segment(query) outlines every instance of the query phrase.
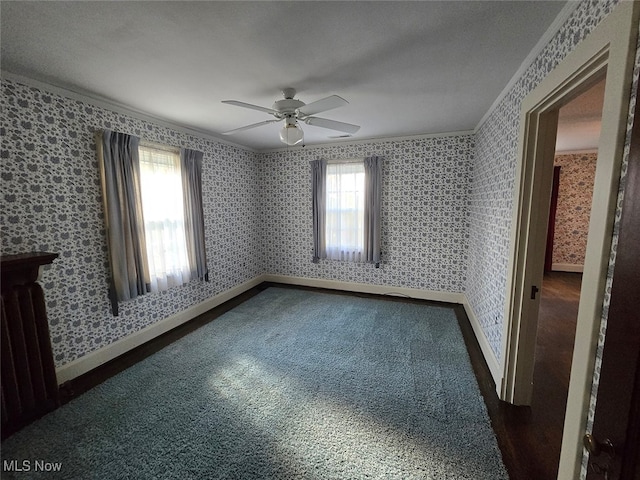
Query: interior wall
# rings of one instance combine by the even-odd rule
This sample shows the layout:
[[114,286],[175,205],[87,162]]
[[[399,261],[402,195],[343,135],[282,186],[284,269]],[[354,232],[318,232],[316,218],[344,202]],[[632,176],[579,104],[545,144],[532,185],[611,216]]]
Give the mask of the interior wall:
[[[415,139],[297,148],[286,151],[259,153],[194,136],[10,80],[3,80],[0,101],[2,109],[2,254],[30,251],[55,251],[61,255],[43,274],[55,362],[59,367],[264,273],[455,293],[462,291],[466,274],[468,231],[469,180],[474,146],[473,135],[464,134]],[[210,282],[195,282],[121,304],[119,317],[112,317],[107,295],[109,272],[100,183],[93,132],[106,128],[133,134],[149,140],[204,151],[203,192],[206,237]],[[312,263],[310,159],[362,157],[373,154],[383,156],[383,262],[379,270],[370,265],[330,262]]]
[[[1,213],[2,255],[33,251],[59,252],[60,257],[44,270],[43,280],[56,366],[61,366],[263,273],[264,265],[260,253],[262,245],[259,212],[259,176],[254,152],[174,131],[170,129],[75,100],[3,79],[0,98],[2,146],[2,208]],[[195,282],[163,292],[147,294],[122,304],[119,317],[112,316],[107,295],[109,272],[101,189],[94,137],[94,132],[101,129],[111,129],[165,144],[203,151],[203,195],[206,241],[210,282]]]
[[[270,274],[417,289],[451,293],[462,292],[466,274],[469,215],[469,177],[474,145],[473,135],[461,134],[428,138],[308,147],[259,154],[265,239],[264,257],[266,271]],[[367,264],[332,261],[321,261],[317,264],[312,263],[312,225],[311,172],[309,162],[318,158],[335,159],[363,158],[372,155],[383,157],[382,226],[382,262],[380,268]]]
[[522,101],[552,70],[570,52],[613,10],[617,0],[584,0],[574,11],[559,31],[550,41],[477,130],[476,143],[471,187],[469,265],[465,287],[469,305],[479,322],[497,360],[501,362],[509,255],[513,200],[515,192],[515,173]]
[[561,167],[560,174],[552,259],[554,271],[581,271],[584,264],[595,175],[597,156],[596,152],[588,153],[574,153],[556,154],[553,165]]
[[[480,322],[496,358],[500,358],[520,104],[526,94],[611,11],[616,1],[584,1],[474,135],[341,146],[306,147],[294,158],[282,151],[260,154],[186,134],[3,79],[0,98],[2,139],[2,254],[36,249],[61,252],[60,258],[43,273],[56,362],[58,367],[264,272],[458,292],[466,291],[470,307]],[[112,317],[107,299],[108,267],[93,130],[107,127],[166,143],[205,151],[203,179],[208,258],[212,281],[143,296],[123,306],[121,317]],[[311,264],[310,229],[302,219],[311,212],[310,188],[308,161],[323,155],[332,158],[347,158],[371,154],[385,156],[383,252],[388,263],[376,271],[368,266],[331,263]],[[463,187],[438,198],[437,181],[443,174]],[[467,210],[448,220],[450,204]],[[450,223],[443,229],[441,218]],[[264,235],[269,227],[274,236]]]
[[[514,177],[517,155],[518,132],[520,128],[520,106],[523,99],[577,45],[610,13],[618,2],[617,0],[583,0],[561,29],[478,129],[476,137],[476,151],[474,168],[472,176],[471,213],[468,278],[466,288],[470,306],[477,316],[497,358],[501,362],[501,350],[504,315],[506,272],[508,261],[508,237],[502,237],[502,244],[492,230],[505,226],[510,232],[512,201],[515,190]],[[608,309],[617,249],[617,229],[622,211],[620,206],[624,191],[634,107],[637,99],[640,70],[640,32],[639,28],[634,68],[624,154],[621,169],[620,184],[609,262],[608,275],[604,289],[603,308],[594,371],[586,431],[591,431],[597,398],[597,391],[608,318]],[[586,478],[588,454],[583,454],[580,479]],[[488,244],[497,257],[479,257]],[[497,263],[498,276],[494,276],[494,270],[488,269],[493,260]],[[492,179],[500,185],[494,186]]]

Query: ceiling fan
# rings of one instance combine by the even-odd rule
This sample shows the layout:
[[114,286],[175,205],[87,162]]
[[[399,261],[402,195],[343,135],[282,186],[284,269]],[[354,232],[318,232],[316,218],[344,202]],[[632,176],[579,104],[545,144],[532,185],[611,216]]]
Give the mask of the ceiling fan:
[[296,90],[292,88],[286,88],[282,91],[284,99],[276,101],[271,108],[263,107],[234,100],[224,100],[223,103],[260,111],[273,115],[275,118],[231,130],[223,133],[227,135],[283,120],[285,124],[280,131],[280,140],[287,145],[295,145],[303,141],[303,132],[298,123],[303,122],[308,125],[320,127],[343,132],[350,135],[355,133],[359,130],[360,126],[319,117],[313,115],[348,104],[346,100],[336,95],[332,95],[308,104],[294,98]]

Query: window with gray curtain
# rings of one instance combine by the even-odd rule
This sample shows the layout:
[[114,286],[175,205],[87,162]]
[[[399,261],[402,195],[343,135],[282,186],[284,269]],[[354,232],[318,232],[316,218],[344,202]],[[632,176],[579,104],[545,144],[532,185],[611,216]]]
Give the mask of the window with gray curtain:
[[194,278],[208,280],[205,251],[201,177],[203,153],[185,149],[180,149],[142,142],[136,137],[107,130],[98,135],[98,154],[102,180],[106,227],[111,269],[110,295],[113,315],[118,315],[118,303],[152,291],[159,291],[183,284]]
[[313,227],[313,262],[318,263],[320,259],[326,258],[325,238],[326,194],[326,170],[327,162],[323,159],[310,161],[311,166],[312,182],[312,205]]
[[202,199],[202,184],[201,177],[203,156],[202,152],[182,148],[180,154],[182,182],[184,197],[184,208],[186,239],[189,264],[192,278],[209,281],[208,274],[205,243],[204,218]]
[[365,181],[365,198],[364,221],[364,246],[365,262],[374,263],[378,267],[381,260],[381,203],[382,181],[382,159],[376,156],[372,156],[364,159]]
[[317,263],[322,259],[373,263],[378,267],[380,262],[381,232],[380,214],[381,210],[381,157],[369,157],[362,160],[336,161],[316,160],[311,162],[313,211],[313,262]]

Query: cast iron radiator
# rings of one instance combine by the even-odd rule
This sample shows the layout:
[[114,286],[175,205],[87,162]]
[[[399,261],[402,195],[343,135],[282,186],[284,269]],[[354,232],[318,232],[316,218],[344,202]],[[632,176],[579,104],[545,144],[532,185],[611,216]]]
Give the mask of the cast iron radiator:
[[40,285],[36,282],[40,266],[51,262],[59,255],[46,253],[35,253],[3,256],[0,264],[2,297],[1,302],[1,399],[2,440],[28,423],[59,406],[59,397],[43,291]]

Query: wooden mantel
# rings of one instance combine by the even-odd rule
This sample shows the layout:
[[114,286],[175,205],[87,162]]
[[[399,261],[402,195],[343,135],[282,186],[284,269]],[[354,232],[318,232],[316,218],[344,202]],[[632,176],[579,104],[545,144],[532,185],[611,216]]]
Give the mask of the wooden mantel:
[[27,424],[59,406],[59,396],[43,291],[37,282],[40,266],[52,263],[58,257],[57,253],[35,252],[0,257],[1,293],[1,372],[2,440]]
[[31,253],[25,253],[0,256],[0,268],[2,291],[14,285],[22,283],[34,282],[37,280],[40,267],[44,265],[52,263],[59,255],[57,253],[43,252],[35,252]]

